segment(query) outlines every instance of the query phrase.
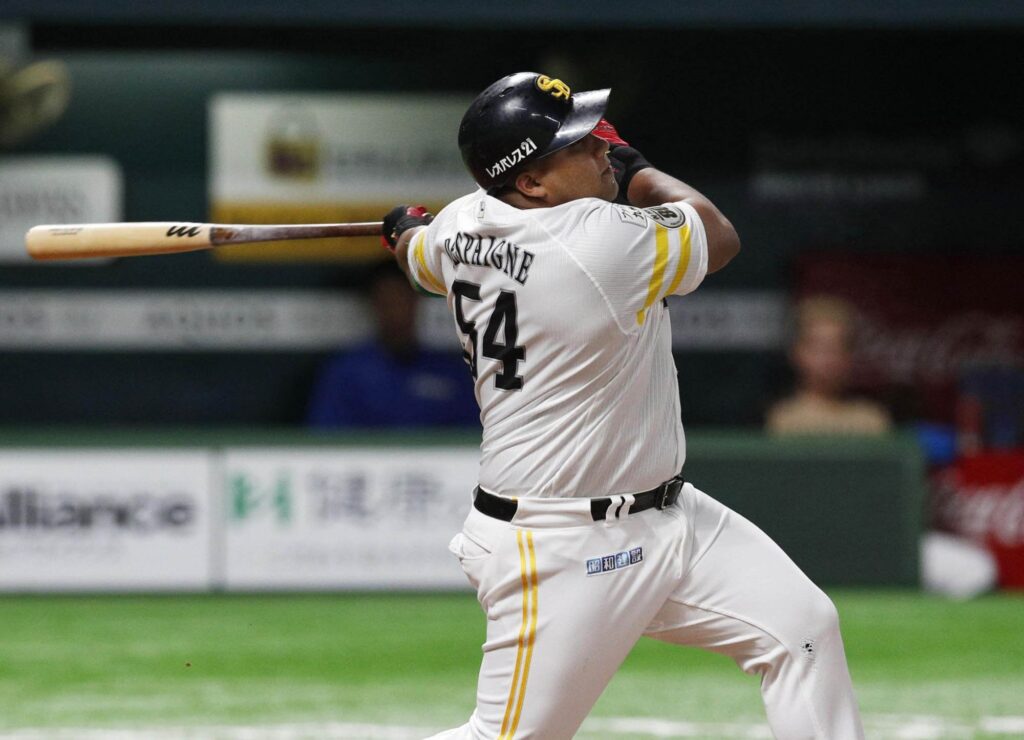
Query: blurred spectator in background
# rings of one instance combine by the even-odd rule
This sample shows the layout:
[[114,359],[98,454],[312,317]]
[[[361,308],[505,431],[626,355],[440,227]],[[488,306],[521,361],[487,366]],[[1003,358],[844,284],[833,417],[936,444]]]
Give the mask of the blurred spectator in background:
[[890,415],[881,405],[869,400],[849,397],[847,385],[851,368],[854,321],[852,307],[840,298],[820,296],[803,300],[796,308],[794,342],[789,356],[797,376],[797,388],[792,396],[777,403],[768,411],[767,430],[778,434],[881,434],[893,428]]
[[469,372],[461,357],[453,353],[431,351],[420,347],[417,337],[418,296],[394,262],[388,259],[374,268],[367,285],[367,294],[375,325],[375,337],[329,360],[319,374],[309,405],[307,419],[310,426],[318,428],[383,427],[479,426],[479,416]]
[[[797,389],[791,397],[777,403],[768,413],[766,427],[769,432],[780,435],[880,435],[893,430],[890,414],[882,405],[870,400],[849,397],[847,386],[854,349],[854,314],[852,306],[842,299],[826,296],[817,296],[802,300],[796,308],[795,333],[790,359],[797,376]],[[969,598],[991,590],[996,583],[996,568],[992,555],[984,548],[968,539],[941,532],[930,531],[923,534],[920,545],[921,574],[922,584],[926,590],[953,598]]]

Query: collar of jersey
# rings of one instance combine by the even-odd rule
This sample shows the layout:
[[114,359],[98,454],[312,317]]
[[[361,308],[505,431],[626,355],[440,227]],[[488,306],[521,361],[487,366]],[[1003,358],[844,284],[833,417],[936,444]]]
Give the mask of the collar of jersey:
[[[554,206],[531,209],[520,209],[510,205],[495,197],[487,194],[485,190],[481,188],[476,193],[483,198],[486,205],[486,213],[481,223],[503,224],[506,220],[499,216],[505,215],[529,213],[531,211],[555,211],[590,201],[596,201],[603,204],[608,202],[594,197],[580,198]],[[500,218],[494,218],[497,214]]]

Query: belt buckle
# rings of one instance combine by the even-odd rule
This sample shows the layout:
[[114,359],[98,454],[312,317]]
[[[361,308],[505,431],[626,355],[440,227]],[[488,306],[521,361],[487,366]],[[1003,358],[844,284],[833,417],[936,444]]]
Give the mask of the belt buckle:
[[668,481],[661,486],[657,496],[655,505],[658,510],[663,510],[668,503],[669,499],[673,495],[673,491],[677,494],[683,482],[680,478],[676,477]]
[[670,481],[662,484],[656,493],[655,504],[656,509],[663,510],[670,495],[670,487],[673,481]]

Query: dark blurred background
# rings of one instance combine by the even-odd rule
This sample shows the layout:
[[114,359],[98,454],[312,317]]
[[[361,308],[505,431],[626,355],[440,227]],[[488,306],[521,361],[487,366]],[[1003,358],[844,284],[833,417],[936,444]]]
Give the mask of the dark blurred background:
[[[981,261],[1015,277],[995,310],[1015,317],[1024,312],[1024,211],[1019,207],[1024,189],[1024,5],[996,3],[904,3],[851,8],[843,3],[528,3],[512,6],[464,1],[366,6],[349,3],[75,3],[37,0],[0,4],[10,57],[63,62],[72,87],[67,109],[53,124],[7,149],[6,155],[99,154],[115,159],[123,174],[123,220],[210,220],[208,101],[218,92],[437,92],[470,96],[506,73],[526,68],[561,76],[575,88],[613,87],[609,116],[626,138],[658,166],[694,184],[718,203],[740,232],[745,250],[729,269],[708,278],[696,336],[676,339],[685,422],[691,425],[761,425],[766,409],[793,382],[786,359],[783,309],[799,294],[821,289],[822,264],[857,265],[861,256],[912,285],[920,274],[920,299],[942,306],[953,284],[961,292],[985,294],[983,277],[961,285],[956,260]],[[34,346],[24,335],[36,315],[25,290],[126,291],[324,291],[357,287],[367,276],[368,262],[225,261],[207,252],[65,268],[0,262],[0,291],[19,298],[1,311],[0,424],[176,424],[285,425],[301,423],[314,374],[331,348],[265,349]],[[865,392],[895,403],[897,422],[922,417],[952,423],[954,404],[906,397],[921,385],[912,374],[880,378],[862,373]],[[736,327],[738,305],[756,326]],[[204,320],[172,310],[171,321]],[[948,362],[963,362],[965,353],[953,348]],[[716,340],[716,315],[725,325]]]
[[[139,573],[156,573],[148,588],[185,583],[136,566],[152,549],[144,536],[125,538],[115,579],[36,547],[50,532],[21,526],[25,500],[100,505],[115,491],[181,486],[195,514],[191,536],[175,546],[196,554],[189,588],[266,588],[283,559],[271,557],[246,576],[247,552],[270,553],[268,536],[299,553],[319,535],[324,553],[366,528],[359,518],[322,521],[322,506],[299,514],[294,529],[261,530],[296,501],[412,498],[440,517],[428,535],[440,538],[459,522],[474,476],[479,425],[452,320],[442,299],[417,298],[381,266],[387,255],[372,239],[276,244],[155,257],[35,265],[24,255],[23,234],[33,224],[120,221],[280,223],[379,219],[395,202],[422,202],[435,209],[473,187],[457,159],[456,124],[472,95],[511,71],[532,70],[563,79],[574,89],[613,88],[608,116],[624,137],[658,166],[704,191],[736,225],[744,244],[740,257],[670,309],[691,478],[764,528],[816,579],[826,583],[915,584],[959,598],[1024,583],[1024,58],[1024,4],[1000,2],[636,2],[537,0],[508,4],[455,0],[366,2],[0,0],[0,490],[13,554],[0,581],[15,588],[121,588]],[[292,587],[353,584],[332,568],[306,581],[278,573]],[[375,542],[406,539],[382,507]],[[437,450],[422,458],[403,446],[412,427]],[[376,585],[407,585],[400,563]],[[205,511],[233,511],[230,532]],[[234,449],[247,443],[275,448],[247,456]],[[173,457],[181,446],[192,448],[192,468]],[[437,584],[453,575],[436,562]],[[220,542],[208,554],[195,543]]]

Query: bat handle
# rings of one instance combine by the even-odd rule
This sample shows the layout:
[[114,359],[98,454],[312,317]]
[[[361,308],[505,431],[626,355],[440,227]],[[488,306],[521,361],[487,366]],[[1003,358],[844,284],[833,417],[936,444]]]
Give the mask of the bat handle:
[[231,225],[211,224],[210,243],[215,246],[227,244],[246,243],[299,239],[369,236],[380,236],[383,232],[383,222],[357,222],[351,223],[316,224],[246,225]]

